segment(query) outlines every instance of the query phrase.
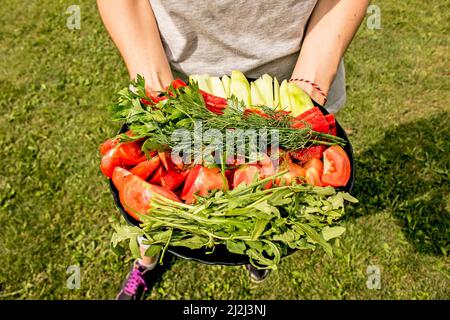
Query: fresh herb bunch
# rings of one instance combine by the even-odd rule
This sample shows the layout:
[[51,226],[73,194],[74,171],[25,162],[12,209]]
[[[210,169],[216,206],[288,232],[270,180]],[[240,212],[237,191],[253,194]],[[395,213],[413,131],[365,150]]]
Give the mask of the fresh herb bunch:
[[139,215],[142,222],[141,227],[121,226],[117,227],[112,239],[113,246],[117,247],[119,242],[130,239],[130,248],[137,256],[139,252],[136,240],[137,236],[146,236],[146,244],[151,244],[148,255],[155,255],[162,251],[161,260],[168,246],[179,246],[193,249],[208,248],[212,251],[219,245],[225,245],[229,252],[247,255],[252,265],[261,269],[276,269],[281,257],[296,249],[314,249],[318,246],[322,247],[328,255],[332,255],[332,248],[328,240],[338,237],[345,231],[344,227],[335,225],[344,213],[344,201],[357,202],[355,198],[344,192],[340,192],[331,187],[316,187],[309,185],[294,185],[263,189],[264,185],[275,177],[271,177],[246,186],[242,184],[233,190],[225,192],[219,191],[207,198],[201,198],[197,204],[191,205],[176,202],[160,197],[155,197],[147,215]]
[[277,130],[280,147],[290,150],[295,150],[303,148],[309,144],[345,145],[345,140],[340,137],[313,131],[307,123],[305,128],[299,129],[291,128],[292,116],[263,106],[259,107],[268,117],[263,116],[257,113],[245,113],[244,105],[234,97],[228,98],[228,107],[223,110],[223,114],[219,115],[207,109],[203,98],[196,83],[190,83],[189,86],[176,89],[171,86],[163,93],[168,98],[151,106],[142,104],[142,99],[148,99],[145,92],[145,80],[139,75],[129,88],[124,89],[119,92],[118,102],[110,107],[113,115],[113,119],[127,124],[129,128],[134,133],[133,138],[123,134],[119,137],[124,140],[131,140],[144,138],[143,150],[166,150],[176,145],[171,138],[176,129],[185,129],[192,132],[196,121],[202,121],[203,129],[218,129],[225,134],[225,130],[235,128],[244,129],[268,129],[266,131]]

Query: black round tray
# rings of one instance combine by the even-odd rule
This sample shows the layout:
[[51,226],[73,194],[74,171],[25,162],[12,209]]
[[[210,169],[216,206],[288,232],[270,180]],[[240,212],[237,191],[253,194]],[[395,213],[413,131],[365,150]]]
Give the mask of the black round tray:
[[[168,247],[167,251],[181,258],[185,259],[192,260],[206,264],[215,265],[236,265],[249,264],[248,256],[231,253],[226,249],[225,245],[217,245],[211,253],[204,249],[198,249],[194,250],[183,247]],[[351,144],[344,130],[336,120],[337,135],[345,140],[346,142],[344,149],[349,158],[351,166],[351,171],[350,178],[346,186],[341,188],[337,188],[338,190],[350,192],[354,184],[355,175],[353,151]],[[119,195],[118,191],[110,179],[110,189],[116,205],[127,222],[131,225],[139,227],[139,221],[135,219],[125,211],[119,199]],[[127,131],[127,126],[123,125],[121,128],[119,133],[123,133]],[[318,106],[324,115],[329,113],[325,108]],[[288,254],[291,254],[295,250],[291,250]]]

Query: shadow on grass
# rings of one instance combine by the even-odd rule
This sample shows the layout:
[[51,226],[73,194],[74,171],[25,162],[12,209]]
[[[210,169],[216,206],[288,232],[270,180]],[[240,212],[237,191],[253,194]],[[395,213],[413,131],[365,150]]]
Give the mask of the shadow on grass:
[[158,263],[154,270],[151,271],[155,273],[155,275],[151,282],[147,283],[148,289],[148,290],[145,294],[143,300],[145,300],[149,299],[151,292],[153,288],[158,288],[160,285],[164,274],[168,271],[169,271],[179,258],[169,253],[168,253],[164,255],[163,259],[162,264]]
[[356,182],[352,194],[359,199],[360,204],[349,211],[349,216],[353,217],[378,212],[382,210],[390,211],[398,220],[406,237],[414,246],[418,252],[432,254],[448,254],[450,247],[450,214],[448,210],[449,189],[450,139],[449,113],[441,113],[431,117],[404,124],[389,130],[385,133],[383,138],[371,146],[364,152],[355,156],[356,166]]

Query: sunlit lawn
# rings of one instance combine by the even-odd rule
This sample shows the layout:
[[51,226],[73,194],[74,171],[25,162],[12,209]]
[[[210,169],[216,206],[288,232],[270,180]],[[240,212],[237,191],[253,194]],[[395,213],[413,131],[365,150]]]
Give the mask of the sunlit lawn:
[[[347,233],[335,246],[335,258],[328,258],[321,249],[314,252],[298,252],[284,259],[278,271],[274,272],[260,285],[251,284],[243,267],[208,266],[172,258],[160,280],[148,297],[152,299],[206,298],[217,299],[416,299],[450,299],[449,249],[450,201],[449,195],[450,131],[449,121],[450,85],[448,63],[449,33],[449,10],[443,1],[391,1],[376,2],[382,10],[382,30],[369,30],[364,22],[346,57],[348,89],[347,105],[338,115],[338,119],[349,132],[356,154],[357,181],[353,194],[360,200],[360,204],[350,209],[345,220]],[[0,299],[112,299],[129,269],[130,256],[117,256],[110,250],[111,224],[122,219],[114,206],[105,179],[100,175],[98,145],[118,129],[116,124],[109,121],[106,105],[112,101],[117,90],[128,84],[126,69],[102,26],[93,1],[79,1],[82,19],[80,30],[69,30],[66,25],[68,1],[20,1],[4,0],[0,9],[2,20],[0,35],[0,155],[3,164],[0,168]],[[72,265],[81,265],[81,286],[78,291],[66,288],[67,268]],[[371,264],[381,269],[381,290],[367,289],[367,269]]]

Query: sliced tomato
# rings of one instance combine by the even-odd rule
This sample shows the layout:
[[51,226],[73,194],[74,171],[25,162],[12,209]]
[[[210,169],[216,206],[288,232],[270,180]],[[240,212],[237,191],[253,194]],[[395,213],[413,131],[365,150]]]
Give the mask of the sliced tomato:
[[117,146],[118,152],[118,156],[124,165],[135,165],[147,159],[145,155],[142,151],[141,148],[142,144],[141,141],[132,141],[130,142],[121,143]]
[[136,175],[145,180],[160,166],[161,161],[159,157],[155,155],[152,159],[143,161],[137,165],[132,169],[129,171],[133,174]]
[[260,170],[257,165],[250,165],[246,164],[248,165],[242,165],[235,171],[233,181],[233,188],[235,188],[241,184],[244,183],[248,186],[249,185],[255,181],[255,179],[258,179],[260,174]]
[[106,177],[111,178],[114,168],[120,166],[120,162],[117,156],[117,152],[115,148],[114,148],[110,150],[104,155],[103,155],[100,166],[100,168],[102,172]]
[[322,175],[323,169],[323,163],[321,160],[316,158],[313,158],[311,159],[305,163],[303,167],[306,169],[312,168],[316,168],[318,172]]
[[303,164],[307,162],[309,160],[313,158],[322,159],[324,147],[321,145],[314,145],[316,146],[312,146],[294,151],[290,152],[291,156],[298,161]]
[[206,196],[210,191],[217,190],[223,190],[225,186],[225,182],[219,168],[210,168],[204,167],[200,165],[196,165],[189,173],[187,178],[183,189],[181,195],[182,200],[185,200],[186,203],[190,204],[195,202],[195,195],[197,194],[200,196]]
[[202,167],[200,164],[196,164],[192,169],[190,169],[183,188],[181,195],[181,199],[185,200],[191,192],[191,191],[199,173]]
[[141,150],[141,141],[131,141],[133,142],[120,143],[113,148],[108,151],[102,158],[100,167],[103,174],[109,178],[111,178],[114,168],[118,166],[132,166],[136,165],[141,162],[146,160],[146,156]]
[[165,173],[161,178],[161,185],[166,189],[172,191],[178,189],[185,181],[189,173],[189,171],[170,170]]
[[132,173],[129,171],[120,167],[115,167],[115,169],[113,171],[112,177],[112,181],[114,185],[118,190],[120,192],[127,176],[131,175]]
[[170,170],[173,168],[172,163],[170,159],[170,153],[168,152],[158,152],[158,155],[161,161],[161,162],[166,170]]
[[323,184],[335,187],[344,186],[346,185],[350,177],[351,171],[351,166],[350,161],[346,153],[342,147],[335,145],[337,146],[332,146],[325,150],[323,156],[324,161],[324,165],[322,179]]
[[150,179],[147,181],[151,184],[162,186],[162,178],[164,174],[165,176],[166,171],[163,165],[160,165],[154,172]]
[[304,164],[304,169],[306,169],[306,180],[309,184],[317,186],[322,186],[322,181],[321,179],[323,171],[323,163],[320,159],[314,158],[312,158]]
[[323,186],[322,183],[320,174],[317,168],[310,168],[306,170],[306,182],[309,184],[316,186]]
[[177,202],[181,202],[174,193],[163,188],[162,187],[150,184],[137,176],[130,174],[125,177],[119,195],[120,200],[125,210],[136,219],[139,220],[137,213],[142,214],[146,214],[151,207],[151,200],[156,195],[164,197]]
[[258,165],[260,166],[260,172],[262,176],[262,178],[265,178],[271,176],[275,174],[275,169],[273,163],[271,159],[268,155],[264,153],[260,153],[258,161]]
[[162,163],[167,171],[174,170],[174,169],[183,170],[184,168],[183,160],[181,157],[172,155],[171,152],[158,152],[158,154],[160,158]]
[[283,162],[283,163],[280,167],[279,171],[284,171],[287,169],[290,171],[276,179],[275,183],[279,186],[286,185],[290,185],[294,182],[298,183],[303,181],[304,180],[306,175],[306,171],[304,168],[297,164],[289,162]]
[[115,138],[117,139],[108,139],[104,142],[102,143],[100,147],[100,151],[101,155],[105,155],[105,154],[119,143],[119,139]]

